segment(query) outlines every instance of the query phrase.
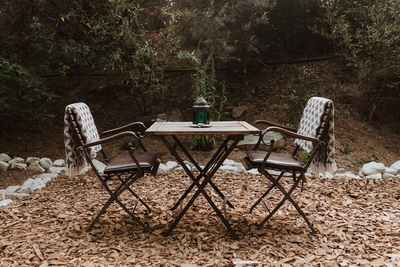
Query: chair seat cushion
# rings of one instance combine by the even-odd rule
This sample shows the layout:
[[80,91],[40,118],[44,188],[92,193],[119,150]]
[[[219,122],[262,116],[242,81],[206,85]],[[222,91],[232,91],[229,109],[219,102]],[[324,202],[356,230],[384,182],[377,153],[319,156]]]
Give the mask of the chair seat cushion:
[[[273,153],[269,157],[266,162],[265,167],[271,169],[287,170],[298,171],[302,171],[304,168],[302,164],[293,158],[292,158],[290,154],[284,153]],[[267,153],[266,151],[246,151],[247,158],[250,164],[254,167],[260,166],[265,157]]]
[[[134,162],[129,154],[118,156],[112,160],[111,160],[110,164],[106,166],[104,170],[104,174],[116,173],[133,172],[137,170],[137,166],[135,162]],[[138,162],[141,168],[145,170],[149,170],[150,169],[157,164],[158,152],[151,151],[147,152],[134,153],[134,155]]]

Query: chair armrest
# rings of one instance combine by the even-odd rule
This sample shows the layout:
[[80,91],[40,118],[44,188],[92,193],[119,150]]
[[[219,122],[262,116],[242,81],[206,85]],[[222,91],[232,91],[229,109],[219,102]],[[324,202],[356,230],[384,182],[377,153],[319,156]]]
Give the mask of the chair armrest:
[[126,131],[101,139],[100,140],[84,144],[82,147],[82,148],[86,148],[97,145],[102,144],[108,143],[112,141],[120,139],[127,136],[133,137],[137,139],[138,140],[138,144],[140,144],[140,140],[138,136],[133,132],[129,131]]
[[145,125],[141,122],[133,122],[126,125],[120,127],[107,130],[100,133],[100,137],[102,137],[106,135],[114,134],[118,132],[126,131],[129,128],[140,128],[139,133],[140,133],[139,137],[143,137],[146,129],[147,129]]
[[[270,127],[279,127],[279,129],[280,129],[296,133],[297,131],[297,129],[292,127],[285,126],[272,122],[265,120],[257,120],[254,124],[254,126],[261,124],[261,125],[265,125],[269,126],[267,129]],[[257,150],[259,147],[261,143],[262,143],[267,146],[269,146],[272,144],[264,142],[263,138],[267,131],[262,134],[260,130],[260,134],[255,134],[255,136],[259,135],[259,139],[258,141],[254,147],[253,150]]]
[[266,132],[272,131],[279,132],[281,133],[289,136],[295,138],[303,139],[309,141],[318,143],[321,142],[320,140],[316,138],[303,135],[299,134],[296,133],[286,129],[279,127],[273,126],[266,128]]
[[293,127],[285,126],[272,122],[265,120],[257,120],[254,124],[255,127],[257,124],[261,124],[270,126],[274,126],[282,128],[293,132],[297,132],[297,129]]

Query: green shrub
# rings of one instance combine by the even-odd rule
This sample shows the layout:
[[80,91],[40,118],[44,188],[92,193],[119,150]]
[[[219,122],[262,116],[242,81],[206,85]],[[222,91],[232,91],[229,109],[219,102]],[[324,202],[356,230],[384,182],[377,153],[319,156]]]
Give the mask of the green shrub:
[[10,126],[17,121],[25,117],[29,117],[33,120],[34,119],[45,120],[52,116],[53,112],[51,108],[55,106],[57,98],[54,93],[49,90],[41,81],[39,78],[30,71],[23,67],[15,63],[11,63],[0,56],[0,112],[2,115],[2,122]]
[[[360,85],[359,88],[362,93],[360,101],[365,107],[365,111],[368,118],[372,119],[378,107],[384,108],[398,106],[399,96],[400,56],[400,18],[399,14],[400,10],[400,1],[396,0],[390,0],[368,1],[367,0],[357,1],[345,0],[347,1],[321,1],[322,6],[325,10],[325,22],[329,25],[329,29],[324,29],[321,33],[335,41],[343,54],[345,55],[349,66],[356,69]],[[399,108],[395,112],[400,113]]]

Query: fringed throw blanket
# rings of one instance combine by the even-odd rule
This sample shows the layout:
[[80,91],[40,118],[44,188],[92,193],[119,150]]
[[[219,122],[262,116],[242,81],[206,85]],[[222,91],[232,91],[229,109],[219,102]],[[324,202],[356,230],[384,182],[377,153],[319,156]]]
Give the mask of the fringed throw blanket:
[[[320,176],[325,177],[327,172],[334,174],[337,168],[335,161],[334,131],[334,117],[333,102],[332,104],[332,110],[328,119],[329,129],[328,134],[323,136],[325,144],[320,146],[316,154],[310,167],[316,177]],[[304,110],[297,133],[303,135],[316,137],[317,131],[321,123],[322,116],[325,114],[326,106],[332,100],[320,97],[312,97],[308,102]],[[313,144],[312,142],[300,139],[296,139],[294,144],[298,145],[303,149],[309,153],[313,150]]]
[[[76,104],[71,104],[66,107],[64,121],[64,138],[66,157],[66,174],[69,176],[73,176],[79,174],[86,165],[84,151],[77,148],[80,146],[78,137],[76,135],[68,118],[68,114],[67,109],[70,109],[75,115],[78,126],[81,130],[82,135],[85,143],[96,141],[100,139],[98,133],[96,126],[89,108],[85,103],[74,103]],[[96,158],[96,153],[101,150],[101,146],[97,145],[89,148],[88,152],[92,158]]]

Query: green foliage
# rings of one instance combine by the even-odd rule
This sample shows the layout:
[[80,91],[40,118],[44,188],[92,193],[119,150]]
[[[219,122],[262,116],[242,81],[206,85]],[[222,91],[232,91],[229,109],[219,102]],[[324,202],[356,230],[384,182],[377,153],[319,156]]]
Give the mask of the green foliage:
[[172,0],[161,2],[157,1],[129,0],[121,0],[100,2],[92,0],[86,1],[37,1],[20,0],[8,2],[0,7],[0,13],[4,18],[0,23],[0,35],[3,45],[0,49],[0,55],[29,69],[34,69],[35,73],[48,74],[57,74],[64,78],[69,75],[106,74],[109,81],[114,81],[110,85],[114,87],[129,86],[137,101],[137,107],[142,113],[146,113],[154,95],[160,90],[160,83],[163,78],[161,69],[179,41],[175,32],[178,13],[174,9]]
[[394,104],[400,100],[398,92],[399,87],[400,65],[400,16],[398,15],[400,11],[400,1],[396,0],[362,1],[325,1],[321,2],[326,11],[325,14],[325,20],[330,27],[328,31],[321,32],[326,36],[335,41],[348,61],[348,66],[353,67],[357,71],[361,89],[365,98],[361,100],[367,104],[367,116],[371,120],[378,105],[385,107],[394,99]]
[[15,63],[11,63],[0,56],[0,111],[2,115],[2,124],[6,123],[11,125],[11,121],[14,121],[24,117],[29,117],[32,119],[40,119],[45,120],[52,116],[51,113],[50,107],[54,105],[57,98],[49,89],[44,86],[40,79],[27,69]]
[[309,157],[309,153],[308,155],[307,151],[303,150],[301,150],[299,155],[300,159],[299,160],[304,164],[308,161]]
[[348,144],[344,144],[341,148],[342,153],[346,154],[346,155],[350,153],[351,152],[351,148]]
[[[399,49],[400,2],[396,0],[367,1],[273,0],[193,1],[159,0],[67,1],[50,0],[46,1],[17,0],[4,2],[0,7],[0,37],[2,41],[0,56],[14,68],[20,67],[21,74],[7,73],[6,67],[2,66],[1,94],[10,98],[1,100],[1,107],[8,114],[26,114],[20,101],[30,100],[29,105],[33,105],[33,94],[36,100],[43,99],[44,103],[53,97],[51,91],[63,95],[72,88],[100,87],[96,84],[72,84],[69,75],[105,75],[107,86],[103,90],[115,91],[122,87],[130,89],[135,98],[134,109],[147,114],[154,100],[161,94],[168,93],[162,70],[178,57],[189,58],[196,71],[195,90],[207,90],[201,92],[213,108],[212,116],[215,121],[221,117],[222,105],[225,101],[225,91],[216,82],[214,67],[243,68],[265,64],[276,58],[303,57],[313,52],[332,52],[330,39],[336,42],[346,56],[350,67],[358,71],[362,93],[369,107],[368,117],[372,117],[377,107],[398,107],[399,93],[400,54]],[[288,106],[288,120],[295,121],[303,107],[311,81],[300,79],[289,81],[288,92],[284,97]],[[321,27],[321,14],[329,27],[320,36],[312,35],[311,26]],[[43,85],[34,84],[42,79],[37,77],[56,75],[50,91]],[[21,92],[10,92],[15,87],[27,87]],[[41,88],[36,94],[30,88]],[[22,95],[23,100],[13,101]],[[184,51],[197,51],[192,54]]]
[[197,135],[199,136],[194,136],[190,144],[189,148],[195,150],[200,150],[204,151],[211,150],[216,148],[216,138],[218,138],[214,135]]
[[206,54],[214,53],[216,60],[220,62],[235,62],[240,64],[245,67],[250,59],[255,59],[255,56],[264,44],[260,43],[256,31],[257,27],[268,24],[268,9],[273,7],[273,1],[247,0],[219,1],[206,1],[181,1],[178,7],[182,11],[182,25],[184,25],[181,34],[185,37],[184,41],[189,49],[194,47],[201,43],[200,49]]
[[203,96],[210,106],[210,112],[211,120],[219,121],[222,115],[223,104],[224,105],[226,101],[226,91],[225,86],[226,85],[222,84],[220,89],[217,89],[217,81],[214,63],[214,59],[212,54],[207,57],[203,62],[202,57],[200,50],[198,50],[191,52],[183,51],[177,56],[181,59],[190,59],[195,70],[195,75],[192,76],[194,80],[193,88],[194,92],[192,98],[193,103],[198,97]]
[[[162,6],[159,2],[153,1],[148,2],[140,1],[121,0],[117,1],[109,1],[100,3],[96,1],[89,1],[89,7],[79,1],[74,1],[74,8],[62,16],[62,24],[76,24],[83,23],[84,27],[79,25],[85,35],[74,39],[72,43],[70,39],[64,41],[65,50],[73,61],[69,65],[78,67],[87,68],[91,67],[96,72],[107,72],[115,75],[115,79],[128,85],[135,96],[137,109],[142,113],[147,113],[153,97],[160,89],[160,83],[163,79],[162,72],[157,71],[165,64],[165,57],[169,56],[171,52],[172,40],[168,32],[173,31],[174,23],[173,13],[168,6]],[[154,12],[163,12],[162,20],[153,16]],[[124,73],[121,80],[120,73]]]
[[[182,59],[190,59],[196,72],[194,76],[194,83],[193,88],[194,92],[192,98],[193,104],[198,97],[203,96],[210,106],[210,115],[212,121],[217,121],[221,119],[223,106],[226,101],[225,88],[223,84],[220,92],[216,87],[217,81],[214,64],[214,60],[212,54],[210,55],[202,62],[201,51],[197,50],[192,52],[187,52],[181,51],[178,57]],[[216,136],[212,135],[207,135],[203,136],[197,136],[193,138],[190,147],[192,149],[207,150],[215,148],[215,142]]]

